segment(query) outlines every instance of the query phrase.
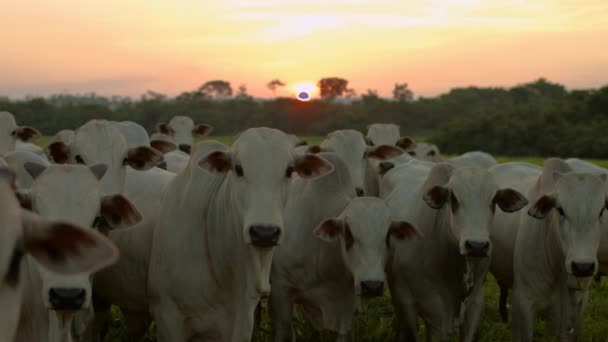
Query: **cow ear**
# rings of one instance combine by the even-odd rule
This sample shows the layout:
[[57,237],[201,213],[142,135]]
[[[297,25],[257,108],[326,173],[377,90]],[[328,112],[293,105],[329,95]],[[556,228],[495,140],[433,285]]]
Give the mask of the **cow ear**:
[[414,149],[416,145],[416,143],[414,139],[409,137],[402,137],[396,142],[396,146],[397,146],[405,151],[409,151]]
[[209,134],[213,131],[213,127],[209,125],[205,124],[197,124],[192,130],[192,134],[195,136],[204,136]]
[[30,142],[35,140],[41,137],[41,133],[37,130],[31,127],[26,126],[22,126],[15,129],[14,134],[19,140],[26,142]]
[[312,154],[306,154],[306,155],[295,157],[294,170],[301,178],[308,179],[315,179],[330,173],[334,170],[334,166],[330,162],[323,158],[319,156]]
[[136,170],[144,171],[153,168],[164,160],[163,154],[160,152],[148,146],[140,146],[138,147],[130,148],[127,153],[127,156],[125,160],[125,164],[127,164]]
[[38,163],[34,162],[25,162],[23,166],[24,166],[24,168],[27,172],[32,178],[33,179],[35,179],[46,170],[47,167]]
[[312,145],[310,146],[309,146],[306,152],[306,153],[313,154],[317,154],[323,152],[322,148],[318,145]]
[[416,229],[412,224],[406,221],[393,221],[390,226],[387,234],[386,241],[387,247],[390,247],[390,240],[392,236],[399,240],[404,241],[402,240],[421,239],[424,235]]
[[440,209],[444,207],[449,198],[450,190],[442,186],[437,185],[432,188],[423,196],[423,200],[427,203],[428,206],[434,209]]
[[173,132],[172,130],[167,123],[163,122],[157,124],[157,131],[161,133],[166,135],[171,136]]
[[89,169],[98,180],[101,180],[105,174],[108,168],[106,164],[105,164],[99,163],[101,164],[96,164],[89,167]]
[[505,188],[497,191],[492,201],[492,206],[498,205],[503,212],[510,213],[515,212],[525,207],[528,203],[527,199],[523,195],[517,191],[509,188]]
[[15,195],[21,207],[22,208],[31,211],[33,210],[33,204],[31,194],[26,190],[17,190],[19,191],[15,191]]
[[111,229],[118,229],[132,226],[142,221],[142,216],[132,203],[122,195],[116,194],[117,195],[105,196],[103,197],[101,202],[100,215]]
[[400,155],[404,153],[404,151],[396,146],[386,145],[382,145],[375,147],[371,147],[366,151],[365,156],[367,158],[372,158],[384,160],[385,159],[391,159]]
[[162,140],[158,139],[160,140],[154,140],[150,141],[150,146],[163,154],[177,150],[177,145],[174,143],[166,140]]
[[52,143],[48,145],[44,149],[48,159],[53,162],[57,164],[65,164],[69,162],[70,156],[70,147],[63,142],[58,141]]
[[197,162],[198,167],[209,172],[214,173],[225,173],[231,170],[233,166],[232,163],[232,159],[230,154],[226,152],[220,151],[214,151],[209,153],[202,158]]
[[323,241],[328,242],[332,242],[337,240],[339,236],[343,234],[343,230],[344,226],[343,221],[336,219],[326,219],[318,225],[318,226],[314,228],[313,232],[314,236],[315,236]]
[[540,198],[535,203],[528,211],[528,215],[538,219],[544,219],[547,215],[556,205],[556,199],[554,195],[550,194],[549,195],[545,195]]
[[24,236],[24,250],[46,268],[59,274],[74,274],[86,272],[94,272],[112,264],[118,259],[119,254],[118,250],[112,242],[100,234],[91,229],[83,228],[66,222],[45,220],[33,213],[22,210],[22,220]]

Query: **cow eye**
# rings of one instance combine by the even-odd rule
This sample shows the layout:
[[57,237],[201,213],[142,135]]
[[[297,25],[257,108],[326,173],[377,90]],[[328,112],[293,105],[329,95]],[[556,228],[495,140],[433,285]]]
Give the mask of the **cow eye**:
[[605,208],[602,208],[599,214],[599,218],[602,218],[603,214]]
[[236,173],[238,177],[243,177],[244,174],[242,166],[237,164],[235,167],[235,173]]
[[565,218],[565,214],[564,210],[560,207],[557,208],[559,214],[561,218]]
[[416,152],[415,151],[411,151],[407,153],[410,154],[412,156],[416,156]]
[[294,170],[294,167],[292,166],[288,166],[286,170],[285,176],[288,178],[291,178],[292,174]]
[[433,151],[428,152],[427,155],[432,156],[433,156],[437,153],[436,152],[432,150]]
[[75,158],[76,162],[79,164],[85,164],[84,160],[83,159],[80,155],[76,155]]
[[100,216],[96,216],[93,222],[92,227],[93,228],[98,228],[100,227],[102,222],[102,218]]
[[11,132],[11,136],[14,136],[12,137],[16,136],[17,132],[18,131],[14,130]]
[[126,156],[123,160],[122,165],[125,166],[129,164],[129,160]]
[[19,274],[21,262],[24,254],[22,247],[18,246],[14,249],[9,266],[8,272],[7,272],[5,280],[8,285],[14,287],[17,285],[19,278]]

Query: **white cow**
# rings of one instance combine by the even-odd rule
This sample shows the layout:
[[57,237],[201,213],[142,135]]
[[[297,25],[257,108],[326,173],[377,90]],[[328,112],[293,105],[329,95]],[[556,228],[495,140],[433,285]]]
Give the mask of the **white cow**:
[[33,141],[37,139],[41,136],[40,132],[33,128],[25,126],[17,126],[14,116],[10,112],[0,111],[0,157],[8,152],[14,151],[18,140],[25,143]]
[[[105,266],[116,258],[116,250],[109,241],[96,232],[62,221],[50,220],[20,208],[17,200],[13,193],[15,174],[7,168],[0,168],[0,227],[0,273],[2,277],[0,281],[0,306],[2,310],[0,322],[0,341],[14,341],[20,317],[22,313],[22,303],[26,278],[22,275],[24,264],[23,257],[28,256],[32,258],[46,270],[57,274],[70,275],[86,272],[93,272]],[[22,338],[15,341],[24,341]]]
[[402,149],[390,145],[368,146],[362,133],[354,130],[339,130],[329,134],[325,140],[318,146],[310,146],[309,152],[335,152],[347,165],[357,196],[377,196],[378,192],[377,178],[369,162],[370,158],[379,159],[390,159],[405,153]]
[[389,214],[389,210],[383,200],[370,197],[355,197],[346,165],[334,154],[322,152],[321,156],[331,162],[335,168],[334,172],[314,180],[296,179],[292,183],[285,211],[285,224],[288,228],[282,245],[278,247],[273,260],[271,279],[272,288],[271,299],[275,341],[295,340],[295,333],[291,324],[295,304],[302,305],[308,319],[319,329],[326,329],[338,332],[345,340],[352,327],[352,321],[355,311],[361,309],[361,299],[384,295],[384,273],[390,236],[403,239],[418,235],[416,231],[408,222],[393,222]]
[[400,182],[397,187],[407,187],[415,196],[407,195],[404,199],[388,196],[388,202],[395,219],[406,219],[419,229],[426,238],[419,241],[407,242],[396,241],[392,247],[393,261],[389,268],[388,278],[395,307],[399,340],[417,341],[417,317],[421,316],[426,323],[428,337],[439,336],[440,340],[449,340],[450,336],[460,331],[461,341],[473,341],[476,337],[483,304],[483,282],[489,266],[492,247],[490,242],[489,231],[496,207],[508,212],[517,211],[527,204],[526,199],[517,191],[510,189],[500,189],[491,173],[481,168],[455,168],[449,164],[441,163],[434,166],[424,182]]
[[444,161],[437,146],[433,144],[422,142],[418,142],[415,144],[415,148],[411,154],[415,158],[422,160],[434,162],[439,162]]
[[269,276],[274,246],[281,242],[283,227],[283,212],[292,172],[304,178],[314,178],[333,171],[333,165],[316,155],[295,156],[292,140],[280,131],[267,128],[252,128],[240,134],[231,148],[225,151],[211,151],[199,160],[191,160],[189,167],[177,176],[167,189],[160,218],[154,232],[148,284],[152,312],[156,322],[159,341],[185,341],[199,339],[212,339],[224,341],[243,341],[251,339],[254,310],[262,294],[266,294],[270,291]]
[[48,146],[49,159],[59,164],[66,163],[90,165],[101,163],[108,165],[108,170],[101,180],[103,192],[107,194],[122,193],[125,187],[126,171],[127,165],[137,170],[149,170],[163,161],[163,154],[149,146],[129,147],[121,132],[106,120],[91,120],[77,130],[70,146],[60,142],[56,142]]
[[121,121],[123,122],[110,121],[108,122],[120,131],[125,139],[129,148],[134,148],[140,146],[150,146],[164,154],[176,150],[177,146],[173,142],[165,140],[157,140],[151,141],[147,132],[143,126],[131,121]]
[[464,167],[468,166],[472,167],[489,168],[498,164],[495,158],[486,152],[476,151],[468,152],[456,157],[450,158],[445,161],[456,167]]
[[393,124],[386,124],[376,123],[368,126],[367,137],[375,145],[395,145],[401,138],[399,125]]
[[175,116],[167,123],[162,122],[157,124],[157,129],[159,134],[152,135],[152,140],[166,140],[171,141],[177,145],[180,151],[189,154],[195,138],[196,137],[208,135],[212,130],[212,126],[205,124],[195,124],[192,119],[186,116]]
[[[89,168],[77,165],[58,165],[46,166],[26,161],[24,166],[34,180],[29,191],[21,196],[28,197],[32,210],[43,217],[61,219],[84,226],[93,226],[106,234],[108,229],[121,228],[135,224],[141,220],[141,215],[122,195],[104,196],[101,192],[99,181],[107,169],[103,164],[94,165]],[[92,293],[90,271],[76,275],[62,276],[47,271],[32,259],[28,259],[26,266],[28,270],[27,295],[24,299],[24,308],[17,335],[19,340],[28,341],[71,341],[72,322],[76,315],[86,317],[92,313],[91,300]],[[114,245],[110,244],[111,248],[98,252],[99,263],[103,262],[105,267],[115,262],[118,257],[118,251]]]
[[528,196],[531,204],[527,215],[522,213],[514,251],[514,279],[512,303],[512,332],[514,341],[532,341],[535,312],[546,311],[549,315],[552,333],[561,341],[577,341],[580,332],[583,313],[587,302],[588,288],[597,269],[597,254],[600,237],[600,227],[603,214],[607,206],[605,175],[598,176],[590,173],[570,172],[571,168],[560,159],[549,159],[545,163],[540,179],[529,189]]
[[67,145],[70,145],[73,139],[75,134],[74,130],[68,129],[64,129],[55,134],[55,136],[51,139],[50,143],[59,141],[62,142]]
[[23,151],[14,151],[6,154],[4,158],[9,167],[15,171],[17,176],[17,189],[29,189],[33,181],[33,179],[27,171],[24,166],[27,162],[35,163],[46,166],[49,166],[50,164],[46,158],[42,158],[36,155],[29,152]]
[[42,158],[46,159],[46,155],[44,150],[38,146],[32,143],[22,141],[17,139],[15,147],[15,151],[21,151],[31,153],[36,155]]

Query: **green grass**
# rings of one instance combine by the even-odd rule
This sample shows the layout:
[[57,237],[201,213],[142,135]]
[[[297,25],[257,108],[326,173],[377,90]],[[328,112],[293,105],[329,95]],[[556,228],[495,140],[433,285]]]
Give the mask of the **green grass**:
[[[355,320],[353,332],[353,342],[387,341],[393,337],[393,310],[390,299],[390,293],[386,297],[375,301],[364,314],[360,314]],[[585,312],[582,336],[580,341],[591,342],[608,341],[608,282],[605,278],[601,283],[593,285],[590,291],[590,300]],[[509,326],[500,321],[498,310],[499,291],[493,276],[487,276],[485,288],[485,305],[480,330],[481,341],[511,341]],[[335,335],[329,332],[314,332],[311,325],[303,319],[299,312],[294,326],[298,335],[298,341],[322,342],[335,340]],[[111,328],[105,342],[127,341],[125,334],[125,325],[119,309],[113,307]],[[271,327],[267,309],[265,304],[259,331],[255,331],[253,341],[260,342],[271,341],[270,335]],[[524,161],[542,166],[544,158],[536,157],[497,157],[498,162]],[[546,327],[543,321],[539,319],[535,326],[535,341],[554,341],[546,335]],[[227,145],[231,145],[234,140],[233,136],[211,136],[199,140],[217,140]],[[324,138],[319,136],[300,137],[310,144],[318,144]],[[599,166],[608,168],[608,160],[589,160]],[[46,145],[50,137],[43,137],[36,142],[41,146]],[[147,341],[155,341],[153,325]],[[421,337],[424,334],[421,326]]]

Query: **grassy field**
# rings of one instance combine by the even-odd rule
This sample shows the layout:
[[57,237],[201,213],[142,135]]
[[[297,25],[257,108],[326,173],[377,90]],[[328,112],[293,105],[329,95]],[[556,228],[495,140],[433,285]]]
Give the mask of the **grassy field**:
[[[390,300],[389,293],[386,297],[378,299],[369,307],[368,311],[358,316],[355,321],[355,327],[353,331],[353,341],[358,342],[386,341],[391,339],[393,335],[393,310]],[[588,342],[608,341],[608,281],[604,278],[601,283],[594,284],[590,292],[590,299],[585,314],[583,332],[580,340]],[[498,310],[499,291],[494,278],[490,275],[486,278],[485,293],[485,307],[481,324],[481,341],[510,341],[510,334],[508,325],[500,321]],[[332,341],[335,337],[332,333],[326,332],[316,333],[309,324],[299,316],[295,325],[298,336],[298,341]],[[117,308],[113,308],[113,319],[109,335],[105,338],[105,342],[128,341],[124,335],[125,327],[120,312]],[[271,341],[270,334],[271,328],[267,309],[263,310],[261,329],[255,332],[254,341],[262,342]],[[544,158],[536,157],[498,157],[497,160],[501,163],[515,161],[523,161],[535,164],[542,165]],[[535,341],[554,341],[546,335],[545,323],[540,318],[535,325]],[[234,137],[228,136],[204,138],[218,140],[228,145],[232,143]],[[318,144],[321,140],[321,136],[301,137],[310,144]],[[608,168],[608,160],[590,160],[601,167]],[[49,138],[44,136],[37,142],[41,145],[45,145]],[[154,328],[152,326],[149,341],[154,341]],[[422,326],[420,336],[424,335]]]

